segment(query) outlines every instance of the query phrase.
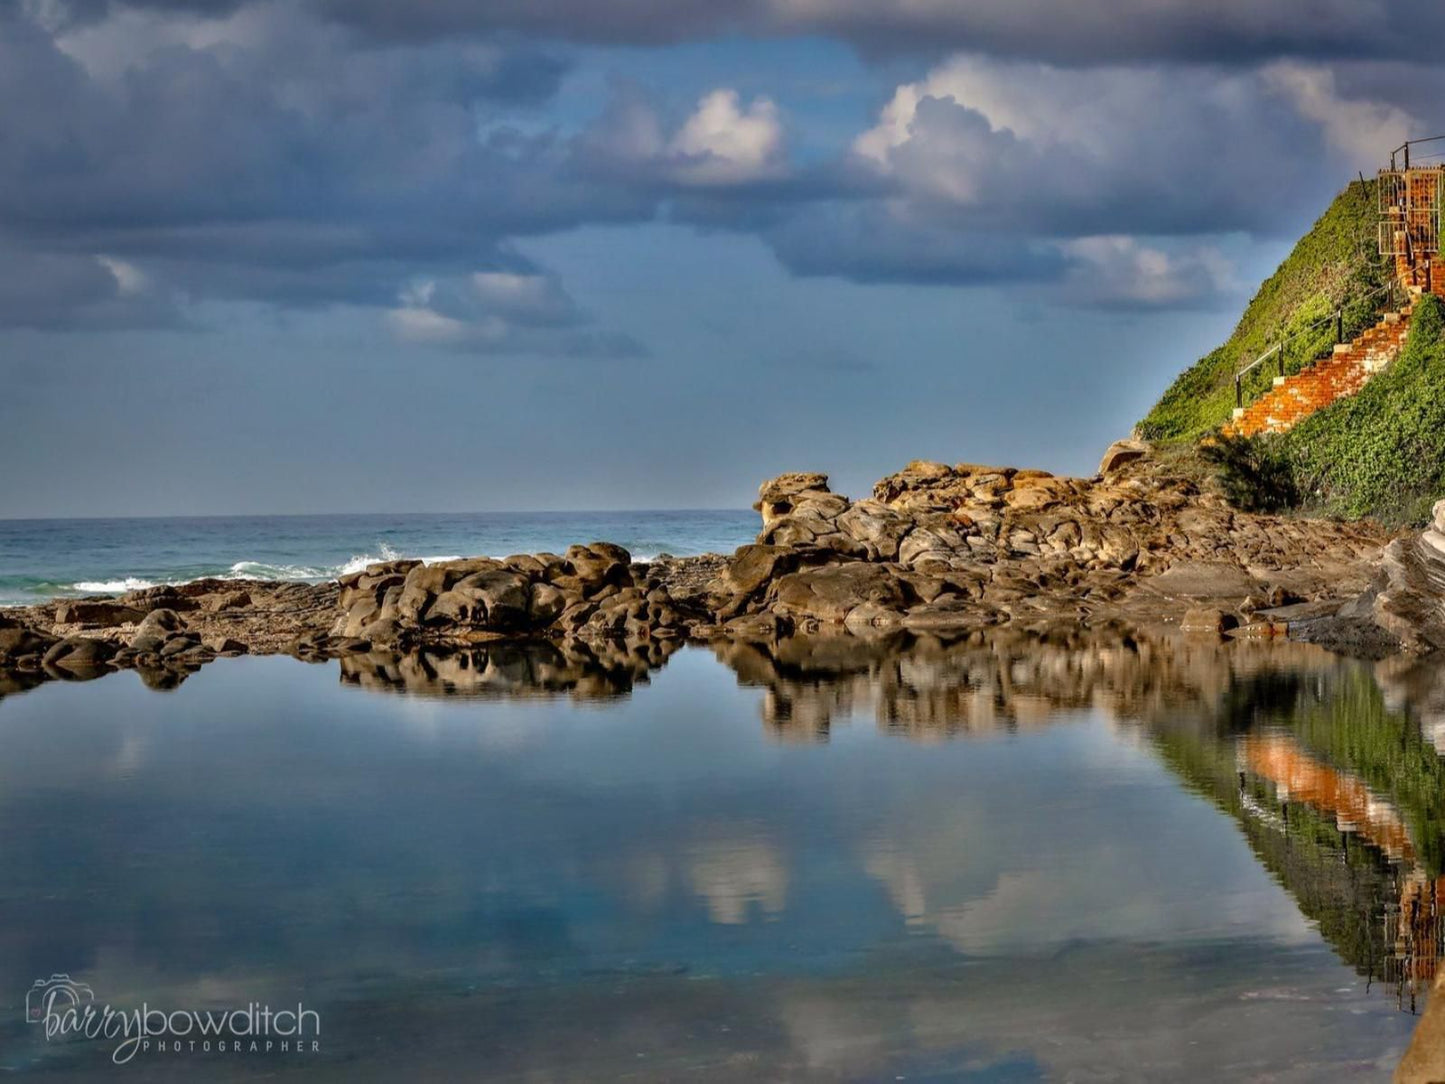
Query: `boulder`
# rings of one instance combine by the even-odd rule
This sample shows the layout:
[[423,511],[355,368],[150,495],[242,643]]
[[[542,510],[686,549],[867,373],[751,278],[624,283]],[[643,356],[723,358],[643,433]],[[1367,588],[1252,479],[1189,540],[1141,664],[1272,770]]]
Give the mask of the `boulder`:
[[360,587],[364,589],[368,586],[367,581],[399,575],[404,576],[414,568],[423,564],[419,559],[403,559],[376,563],[366,566],[363,570],[338,577],[338,584],[343,588]]
[[186,612],[198,609],[200,605],[195,598],[172,585],[163,585],[158,587],[140,589],[121,595],[118,601],[123,604],[147,612],[162,609],[178,612]]
[[446,567],[448,562],[429,565],[419,565],[407,573],[396,604],[398,622],[416,625],[421,624],[436,597],[446,591],[451,584],[462,578],[463,574],[451,571]]
[[1149,587],[1169,598],[1206,600],[1215,599],[1241,599],[1263,593],[1262,585],[1241,568],[1224,563],[1188,561],[1177,563],[1166,571],[1146,581]]
[[422,621],[428,626],[439,627],[454,624],[497,631],[517,630],[528,626],[529,582],[524,574],[501,568],[467,575],[436,598]]
[[821,622],[842,624],[851,610],[865,603],[872,603],[884,609],[902,611],[909,601],[905,586],[882,565],[864,562],[853,562],[788,574],[776,582],[776,609],[791,616],[811,618]]
[[591,596],[603,594],[606,588],[631,584],[630,555],[624,548],[606,543],[595,543],[587,546],[575,545],[568,548],[565,557],[564,571],[556,572],[549,570],[548,582],[570,596]]
[[163,659],[170,658],[184,653],[188,653],[203,646],[199,635],[195,633],[186,631],[179,631],[166,634],[164,641],[160,645],[157,653]]
[[785,501],[799,493],[809,491],[829,492],[827,474],[816,472],[789,472],[763,482],[759,488],[759,505],[773,504]]
[[1150,453],[1151,447],[1147,442],[1133,439],[1114,441],[1105,452],[1098,468],[1098,475],[1107,475],[1130,463],[1143,459]]
[[219,612],[246,608],[252,604],[251,594],[243,590],[237,590],[204,596],[201,600],[201,609],[210,612]]
[[157,609],[152,611],[142,620],[130,642],[130,647],[136,651],[144,653],[157,652],[169,636],[184,629],[186,623],[171,609]]
[[780,574],[785,574],[795,569],[797,559],[796,550],[788,547],[762,544],[750,544],[738,547],[720,579],[720,593],[750,595]]
[[759,488],[759,499],[753,507],[761,513],[765,532],[776,521],[793,513],[798,506],[810,497],[834,496],[828,490],[828,476],[822,473],[810,472],[791,472],[766,481]]
[[940,523],[933,525],[916,527],[899,545],[898,562],[910,568],[917,568],[930,562],[946,565],[954,555],[969,552],[963,535],[951,526]]
[[992,608],[967,598],[953,595],[941,597],[932,602],[911,608],[905,615],[902,622],[903,627],[912,631],[944,631],[979,627],[993,623],[997,620],[997,612]]
[[905,616],[901,610],[872,601],[867,601],[856,606],[849,611],[844,619],[844,627],[853,635],[866,635],[896,630],[901,626]]
[[857,502],[837,517],[836,524],[838,529],[865,547],[867,558],[871,560],[894,560],[898,557],[900,543],[914,527],[914,519],[871,497]]
[[49,635],[16,623],[0,626],[0,660],[12,662],[32,657],[38,659],[43,656],[56,641],[55,637]]
[[98,627],[112,627],[140,622],[145,615],[145,611],[110,600],[61,600],[56,609],[55,620],[57,624],[80,624]]
[[1180,631],[1189,632],[1219,634],[1234,627],[1237,623],[1236,619],[1220,610],[1209,608],[1191,608],[1185,612],[1180,622]]
[[73,670],[93,670],[103,665],[117,653],[117,646],[102,640],[72,635],[51,646],[43,657],[43,664],[47,667],[62,667]]
[[551,625],[567,609],[568,601],[566,596],[559,588],[544,582],[534,582],[531,586],[527,612],[528,624],[535,628],[543,628]]

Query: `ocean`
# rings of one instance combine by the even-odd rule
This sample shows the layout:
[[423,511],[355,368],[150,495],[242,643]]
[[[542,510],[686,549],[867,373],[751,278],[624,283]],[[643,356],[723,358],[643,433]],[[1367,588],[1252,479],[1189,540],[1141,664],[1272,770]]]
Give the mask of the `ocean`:
[[159,518],[0,520],[0,604],[27,604],[53,597],[117,593],[154,585],[181,583],[205,577],[324,581],[375,562],[400,558],[444,559],[449,557],[563,551],[571,544],[605,540],[625,546],[636,559],[651,559],[664,552],[677,556],[730,551],[754,539],[760,522],[751,510],[649,511],[181,517]]

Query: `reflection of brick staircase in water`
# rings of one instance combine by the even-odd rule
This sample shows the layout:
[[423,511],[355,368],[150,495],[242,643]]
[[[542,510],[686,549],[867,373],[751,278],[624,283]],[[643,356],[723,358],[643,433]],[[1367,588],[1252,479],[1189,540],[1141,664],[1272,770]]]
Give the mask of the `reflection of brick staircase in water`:
[[1236,410],[1232,421],[1223,430],[1230,436],[1286,432],[1308,416],[1342,398],[1356,394],[1373,375],[1387,366],[1397,355],[1407,336],[1412,305],[1407,305],[1398,311],[1386,313],[1380,322],[1347,344],[1337,345],[1332,353],[1290,376],[1275,378],[1274,387],[1248,407]]

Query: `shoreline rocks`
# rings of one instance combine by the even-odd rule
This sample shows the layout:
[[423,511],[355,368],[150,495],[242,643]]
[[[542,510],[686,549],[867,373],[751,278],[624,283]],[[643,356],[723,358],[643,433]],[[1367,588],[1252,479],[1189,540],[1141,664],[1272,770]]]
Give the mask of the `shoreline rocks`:
[[[428,562],[384,561],[326,584],[214,580],[0,610],[0,666],[66,679],[134,667],[148,680],[173,682],[221,655],[290,653],[309,662],[381,651],[467,650],[498,641],[551,643],[567,657],[658,658],[685,641],[769,641],[805,633],[873,637],[908,631],[954,636],[1004,625],[1021,632],[1109,624],[1187,628],[1211,635],[1297,635],[1380,652],[1382,644],[1420,650],[1445,644],[1445,518],[1422,539],[1394,541],[1377,525],[1238,513],[1188,462],[1157,457],[1147,444],[1131,440],[1112,446],[1095,478],[1067,478],[1037,470],[917,461],[876,483],[870,496],[856,501],[830,491],[826,474],[800,471],[768,480],[759,489],[760,534],[731,554],[633,562],[626,549],[604,541],[572,546],[566,552]],[[1434,610],[1401,602],[1432,590]]]
[[918,461],[877,483],[871,497],[854,502],[829,491],[826,474],[797,472],[763,483],[757,507],[764,522],[756,544],[740,548],[714,585],[713,608],[727,634],[756,635],[777,626],[796,633],[838,629],[857,635],[898,628],[963,631],[996,625],[1093,624],[1110,620],[1176,626],[1191,610],[1218,610],[1218,619],[1193,622],[1224,633],[1237,627],[1273,631],[1279,607],[1307,602],[1328,611],[1343,606],[1367,586],[1389,535],[1376,526],[1237,513],[1207,481],[1152,459],[1147,445],[1131,440],[1112,447],[1095,479],[1063,478],[1038,470]]

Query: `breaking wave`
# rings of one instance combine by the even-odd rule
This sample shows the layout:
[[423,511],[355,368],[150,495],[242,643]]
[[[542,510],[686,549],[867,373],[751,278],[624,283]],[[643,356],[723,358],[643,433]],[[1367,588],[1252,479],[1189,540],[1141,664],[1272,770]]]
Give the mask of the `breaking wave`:
[[148,588],[157,586],[156,582],[136,577],[127,577],[123,579],[102,581],[81,581],[69,585],[71,590],[88,593],[102,594],[107,593],[117,593]]
[[[104,580],[84,580],[60,586],[59,593],[114,594],[166,585],[179,585],[205,579],[322,582],[360,571],[373,564],[402,559],[406,556],[383,542],[376,553],[356,554],[338,565],[306,565],[245,560],[236,562],[225,569],[159,578],[127,576]],[[418,558],[426,564],[459,559],[460,555],[435,555]]]

